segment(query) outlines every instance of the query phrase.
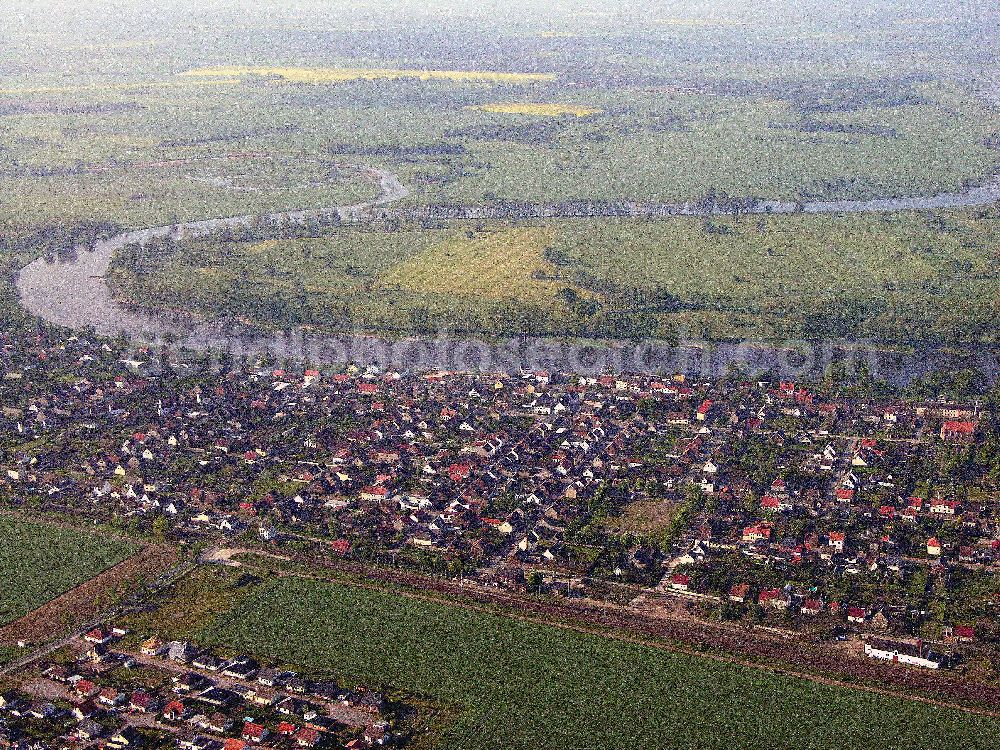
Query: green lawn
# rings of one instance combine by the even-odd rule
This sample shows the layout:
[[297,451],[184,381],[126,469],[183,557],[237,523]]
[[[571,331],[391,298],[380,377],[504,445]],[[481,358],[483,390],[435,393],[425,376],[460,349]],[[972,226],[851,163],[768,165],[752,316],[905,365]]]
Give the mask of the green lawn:
[[371,684],[386,684],[460,707],[459,719],[446,730],[438,746],[452,749],[619,748],[863,748],[991,748],[1000,740],[1000,725],[996,721],[923,705],[799,680],[578,633],[337,585],[289,579],[268,582],[203,631],[200,642],[249,650],[257,654]]
[[123,560],[136,550],[132,545],[104,535],[68,529],[49,524],[5,517],[0,518],[0,625],[10,622]]

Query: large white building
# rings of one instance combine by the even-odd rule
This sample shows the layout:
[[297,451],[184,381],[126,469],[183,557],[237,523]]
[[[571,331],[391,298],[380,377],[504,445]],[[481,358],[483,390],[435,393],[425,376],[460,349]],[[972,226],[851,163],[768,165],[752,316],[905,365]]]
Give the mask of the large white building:
[[872,658],[931,669],[939,669],[946,663],[945,655],[935,652],[931,647],[920,641],[914,643],[875,638],[867,638],[865,644],[865,654]]

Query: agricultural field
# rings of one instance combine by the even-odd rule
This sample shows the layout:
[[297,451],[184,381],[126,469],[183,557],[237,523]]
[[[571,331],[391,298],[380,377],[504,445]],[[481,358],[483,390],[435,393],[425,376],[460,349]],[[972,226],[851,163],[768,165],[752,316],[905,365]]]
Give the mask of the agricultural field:
[[248,243],[194,241],[165,257],[120,260],[111,278],[123,300],[160,308],[193,307],[207,316],[247,316],[266,326],[282,327],[304,323],[342,330],[356,328],[410,332],[447,330],[493,336],[530,332],[606,337],[787,338],[870,338],[884,343],[996,341],[994,321],[998,312],[996,250],[1000,243],[1000,215],[995,208],[958,211],[889,213],[874,215],[795,215],[712,218],[550,220],[523,224],[462,222],[424,228],[412,224],[340,228],[318,238]]
[[383,684],[433,699],[456,708],[458,720],[442,728],[436,746],[472,749],[623,747],[689,748],[770,747],[778,736],[783,746],[876,748],[889,747],[989,748],[1000,739],[1000,725],[994,720],[866,693],[852,691],[612,640],[357,588],[287,578],[255,584],[198,634],[199,643],[251,652],[321,674],[337,674],[343,681]]
[[125,559],[136,550],[131,544],[104,535],[69,529],[47,523],[0,515],[0,574],[4,583],[0,588],[0,626],[7,624]]
[[555,266],[543,259],[543,252],[552,233],[542,228],[508,228],[499,231],[466,233],[462,236],[440,240],[426,250],[404,262],[394,266],[379,278],[385,285],[415,292],[477,298],[499,296],[526,302],[554,300],[560,288],[558,282],[542,280],[555,273]]

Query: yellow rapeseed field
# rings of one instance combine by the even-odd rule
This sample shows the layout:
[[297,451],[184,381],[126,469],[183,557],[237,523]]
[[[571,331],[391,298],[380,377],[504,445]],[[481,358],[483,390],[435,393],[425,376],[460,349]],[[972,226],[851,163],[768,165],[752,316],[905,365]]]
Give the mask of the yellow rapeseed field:
[[552,302],[556,294],[565,284],[538,279],[536,275],[551,276],[557,270],[542,257],[545,246],[551,239],[551,230],[544,228],[510,228],[475,234],[474,238],[458,237],[437,244],[389,270],[382,277],[383,283],[416,292],[490,298],[510,298],[539,303]]
[[227,78],[250,75],[277,77],[294,83],[327,84],[354,80],[401,79],[442,80],[461,82],[509,83],[514,84],[554,81],[557,76],[549,73],[513,73],[489,71],[460,71],[438,70],[351,68],[255,67],[209,67],[190,70],[180,74],[187,76],[222,77]]
[[467,108],[493,113],[519,114],[548,117],[555,117],[565,115],[573,115],[580,117],[599,113],[603,111],[599,108],[550,103],[494,103],[483,105],[471,106]]

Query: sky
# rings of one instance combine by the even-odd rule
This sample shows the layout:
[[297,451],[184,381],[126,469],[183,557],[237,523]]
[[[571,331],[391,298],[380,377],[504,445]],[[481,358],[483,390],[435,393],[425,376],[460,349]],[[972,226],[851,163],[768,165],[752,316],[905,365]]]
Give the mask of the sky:
[[299,17],[311,14],[322,17],[381,14],[400,16],[455,15],[472,15],[480,17],[513,17],[520,15],[563,17],[586,16],[667,16],[685,18],[744,18],[762,20],[870,19],[907,18],[926,21],[981,20],[997,17],[997,3],[985,0],[805,0],[604,0],[163,0],[156,2],[149,0],[5,0],[6,14],[31,18],[45,17],[55,21],[77,20],[95,16],[130,19],[239,13],[245,16],[268,18]]

